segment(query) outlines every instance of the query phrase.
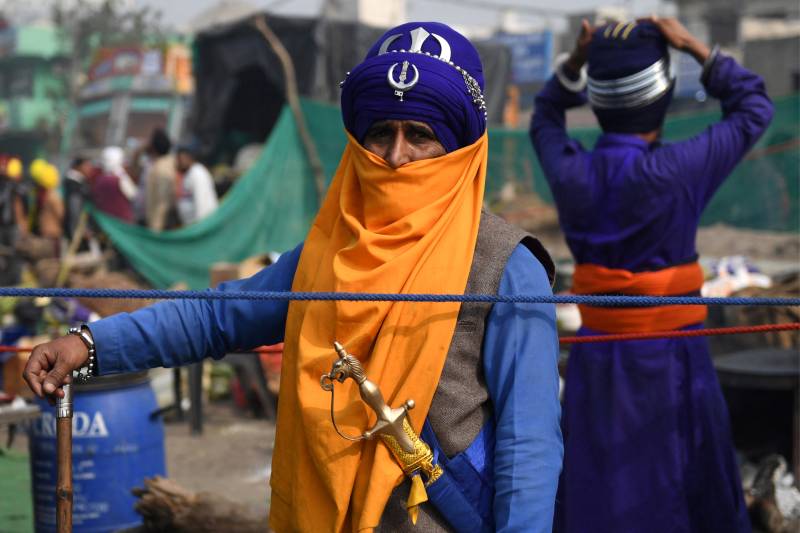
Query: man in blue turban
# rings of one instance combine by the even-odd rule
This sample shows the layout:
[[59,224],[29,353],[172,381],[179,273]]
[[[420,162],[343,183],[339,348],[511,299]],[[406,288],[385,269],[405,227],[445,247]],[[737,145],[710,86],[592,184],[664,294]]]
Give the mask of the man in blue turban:
[[[36,394],[54,395],[70,371],[96,358],[93,368],[105,375],[187,363],[265,344],[285,342],[271,483],[270,526],[278,532],[299,531],[550,531],[562,453],[554,307],[550,305],[472,304],[457,305],[420,302],[287,302],[230,300],[168,301],[131,313],[105,318],[34,350],[24,376]],[[488,155],[482,65],[471,42],[444,24],[423,22],[403,24],[386,32],[342,82],[342,115],[349,141],[319,213],[304,243],[250,279],[221,284],[222,291],[336,291],[397,293],[444,292],[550,295],[554,264],[535,238],[481,211]],[[416,405],[407,414],[412,426],[431,447],[443,475],[425,479],[428,501],[405,499],[422,476],[406,478],[381,441],[351,442],[338,437],[331,422],[331,408],[350,434],[374,420],[354,387],[337,386],[335,407],[318,380],[336,358],[335,339],[362,362],[366,377],[378,384],[389,406],[398,407],[411,397]]]
[[[703,282],[694,240],[702,212],[716,190],[768,126],[774,111],[761,78],[696,39],[675,19],[654,19],[592,27],[585,21],[574,52],[558,62],[556,73],[537,96],[530,135],[558,208],[561,226],[576,263],[572,291],[579,294],[698,295]],[[565,462],[559,489],[556,530],[571,532],[741,532],[750,530],[731,438],[727,411],[704,338],[679,338],[575,345],[569,355],[564,405]],[[709,95],[720,99],[723,119],[691,139],[666,145],[658,141],[674,86],[669,67],[669,46],[691,55],[703,66],[702,81]],[[579,334],[642,332],[699,328],[705,317],[705,308],[695,306],[607,309],[581,306],[582,324]],[[588,101],[604,132],[591,152],[566,135],[565,111]]]

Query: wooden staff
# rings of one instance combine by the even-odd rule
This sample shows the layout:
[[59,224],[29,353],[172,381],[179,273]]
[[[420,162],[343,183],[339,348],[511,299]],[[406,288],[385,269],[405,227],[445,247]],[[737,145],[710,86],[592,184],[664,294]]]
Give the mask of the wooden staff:
[[57,458],[56,521],[58,533],[72,533],[73,490],[72,485],[72,423],[73,413],[71,384],[63,384],[64,397],[57,400]]
[[308,161],[314,176],[318,202],[320,207],[325,196],[325,173],[316,145],[308,129],[301,107],[294,66],[291,56],[276,34],[271,30],[266,21],[266,17],[262,15],[254,18],[254,25],[267,42],[280,61],[284,75],[285,89],[285,97],[293,114],[298,133],[305,150]]
[[57,276],[55,287],[61,287],[65,282],[74,262],[77,252],[87,228],[88,220],[88,211],[82,211],[66,253],[61,262]]

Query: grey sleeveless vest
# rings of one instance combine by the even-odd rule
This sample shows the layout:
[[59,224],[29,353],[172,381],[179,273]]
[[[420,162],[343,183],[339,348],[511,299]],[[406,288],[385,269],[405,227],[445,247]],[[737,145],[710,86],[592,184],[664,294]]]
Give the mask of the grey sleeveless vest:
[[[492,415],[491,402],[483,374],[482,349],[485,324],[493,304],[471,303],[461,306],[450,347],[428,416],[431,425],[443,451],[451,457],[466,449]],[[518,244],[523,243],[543,265],[552,284],[554,277],[554,265],[549,255],[539,241],[522,230],[507,223],[497,216],[482,212],[475,251],[465,291],[468,294],[496,294],[509,257]],[[446,532],[451,530],[431,504],[427,502],[421,506],[417,524],[412,526],[405,505],[411,483],[407,479],[391,494],[377,531],[420,533]]]

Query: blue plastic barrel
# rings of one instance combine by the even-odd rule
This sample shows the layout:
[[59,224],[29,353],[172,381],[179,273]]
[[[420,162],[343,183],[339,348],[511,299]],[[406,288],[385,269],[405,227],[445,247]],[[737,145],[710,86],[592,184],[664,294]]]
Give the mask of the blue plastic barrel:
[[[163,426],[159,418],[151,420],[150,416],[158,407],[146,373],[92,379],[89,383],[75,386],[73,397],[73,532],[78,533],[90,533],[111,532],[140,525],[142,519],[134,510],[135,497],[131,493],[132,488],[143,485],[145,477],[166,476]],[[41,400],[43,415],[31,425],[29,444],[34,503],[35,528],[37,533],[56,532],[56,502],[55,493],[57,476],[55,408]]]

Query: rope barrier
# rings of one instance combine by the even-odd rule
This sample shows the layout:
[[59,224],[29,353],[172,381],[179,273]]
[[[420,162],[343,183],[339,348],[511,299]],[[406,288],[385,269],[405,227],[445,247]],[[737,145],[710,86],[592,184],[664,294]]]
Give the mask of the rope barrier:
[[[223,291],[213,290],[195,291],[107,289],[30,288],[10,287],[0,287],[0,297],[104,298],[113,299],[247,300],[262,301],[399,301],[422,302],[501,303],[527,303],[580,304],[613,307],[647,307],[667,305],[787,306],[800,306],[800,298],[766,298],[671,296],[585,295],[501,295],[479,294],[400,294],[374,293],[263,291]],[[560,337],[560,344],[566,344],[723,335],[800,330],[800,323],[766,325],[618,334]],[[0,345],[0,352],[27,352],[33,349]],[[263,347],[254,351],[275,351],[274,347]]]
[[254,291],[223,291],[213,290],[195,291],[106,289],[41,288],[0,287],[0,297],[53,297],[139,299],[225,300],[286,301],[380,301],[490,303],[529,303],[580,304],[609,307],[649,307],[667,305],[715,305],[738,306],[800,306],[800,298],[726,297],[670,296],[590,295],[502,295],[480,294],[407,294],[328,292]]
[[[761,325],[753,326],[742,326],[715,328],[704,328],[692,330],[676,330],[640,333],[609,334],[603,335],[579,336],[567,336],[558,338],[561,344],[576,344],[618,341],[692,337],[761,333],[796,330],[800,332],[800,322],[790,323]],[[274,346],[264,346],[249,350],[244,353],[262,353],[273,354],[282,353],[282,348]],[[31,352],[34,347],[22,347],[6,345],[0,345],[0,353],[8,352],[21,353]]]

